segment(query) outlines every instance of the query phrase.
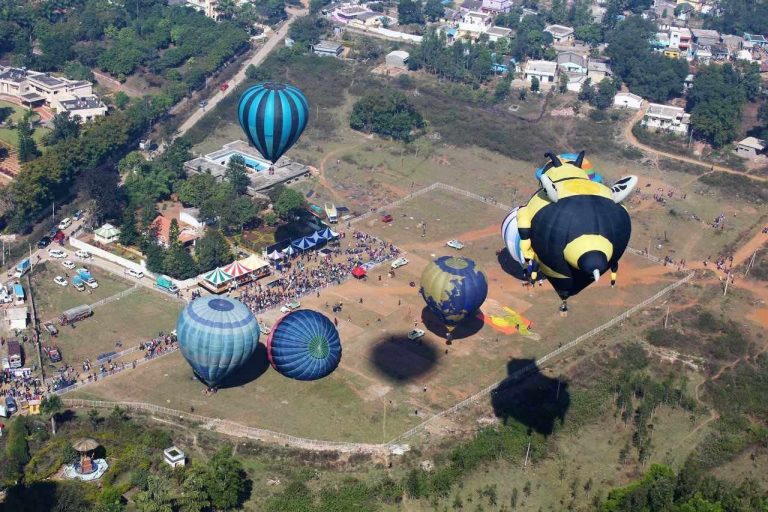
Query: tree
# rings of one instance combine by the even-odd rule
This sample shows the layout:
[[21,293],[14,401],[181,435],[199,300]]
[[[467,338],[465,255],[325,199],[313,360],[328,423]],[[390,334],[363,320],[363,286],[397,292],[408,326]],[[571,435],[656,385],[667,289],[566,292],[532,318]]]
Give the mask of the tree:
[[294,214],[294,212],[305,207],[306,203],[304,196],[299,192],[293,189],[285,188],[281,193],[274,205],[274,210],[277,215],[284,219],[287,219]]
[[445,8],[441,0],[427,0],[424,9],[424,14],[429,21],[433,22],[437,21],[443,17],[445,13]]
[[57,415],[63,410],[63,405],[60,396],[53,394],[43,398],[40,405],[41,412],[50,418],[53,436],[56,436],[56,421]]
[[509,96],[512,78],[510,72],[498,82],[494,91],[494,99],[497,103],[503,101]]
[[250,183],[246,170],[245,159],[239,155],[230,156],[225,174],[225,178],[231,185],[234,191],[237,195],[241,195],[245,194]]
[[130,97],[126,93],[122,91],[118,91],[114,97],[114,103],[116,107],[120,110],[124,110],[128,105],[130,101]]
[[52,121],[53,125],[53,129],[46,138],[46,145],[51,145],[69,139],[75,139],[79,137],[80,131],[80,124],[78,119],[70,117],[69,112],[63,112],[55,115]]
[[170,482],[165,478],[158,475],[150,475],[147,480],[147,490],[135,494],[134,501],[141,512],[173,512]]
[[246,487],[246,476],[241,463],[231,455],[231,448],[224,446],[211,460],[208,465],[209,469],[207,482],[205,486],[213,508],[220,510],[230,510],[239,507],[244,502]]
[[119,243],[124,246],[130,246],[135,245],[138,243],[140,236],[136,228],[136,216],[134,211],[130,209],[124,209],[119,238]]
[[90,209],[93,220],[98,224],[119,219],[123,213],[126,201],[120,183],[120,177],[115,168],[111,166],[107,168],[92,168],[85,171],[80,180],[85,195],[90,201]]
[[399,0],[398,5],[398,23],[402,25],[415,24],[423,25],[425,21],[421,6],[421,3],[413,0]]
[[535,77],[532,77],[530,88],[532,92],[536,92],[539,91],[540,87],[540,82],[538,77],[534,76]]
[[216,180],[210,173],[197,173],[192,175],[182,182],[179,188],[178,193],[179,200],[186,205],[196,207],[200,207],[204,201],[212,196],[217,186]]
[[738,134],[741,120],[741,112],[747,98],[742,74],[730,64],[703,66],[695,76],[692,87],[688,94],[687,108],[691,113],[691,122],[695,135],[707,141],[716,147],[720,147],[733,141]]
[[33,114],[31,110],[26,110],[22,119],[17,125],[18,139],[18,155],[19,161],[23,163],[28,162],[41,155],[33,138],[34,129],[32,126],[32,118]]
[[210,468],[206,465],[195,462],[189,468],[185,469],[184,476],[184,480],[181,486],[181,496],[176,500],[181,512],[202,512],[210,507],[211,504],[208,492],[207,485],[210,480]]
[[330,25],[326,19],[317,15],[299,16],[291,26],[289,30],[289,36],[294,40],[294,44],[298,43],[306,49],[320,41],[320,40],[329,29]]
[[99,414],[99,412],[95,409],[90,409],[88,412],[88,417],[92,427],[94,431],[96,430],[98,426],[102,419]]
[[190,254],[180,243],[176,243],[167,250],[163,262],[164,272],[169,275],[178,279],[189,279],[198,275],[196,262]]
[[228,263],[232,260],[232,255],[227,240],[219,230],[212,229],[208,229],[206,233],[197,243],[194,251],[198,261],[199,271],[206,272]]
[[605,78],[599,83],[597,92],[594,94],[593,98],[594,104],[597,108],[602,110],[611,107],[613,103],[613,99],[617,91],[614,81],[608,78]]
[[383,136],[403,141],[410,141],[414,130],[423,128],[424,124],[422,116],[400,91],[392,91],[383,93],[379,92],[366,95],[355,103],[349,121],[352,129],[376,133]]

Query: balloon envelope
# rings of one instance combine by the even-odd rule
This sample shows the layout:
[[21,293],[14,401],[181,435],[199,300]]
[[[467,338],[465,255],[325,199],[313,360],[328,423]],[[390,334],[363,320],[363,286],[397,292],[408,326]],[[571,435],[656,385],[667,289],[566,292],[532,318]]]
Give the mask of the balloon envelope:
[[241,95],[238,107],[238,116],[239,122],[249,141],[266,159],[274,163],[298,140],[308,121],[309,108],[307,99],[299,89],[291,85],[273,82],[265,82],[251,87]]
[[502,238],[509,253],[515,261],[524,267],[525,265],[524,259],[520,247],[520,237],[517,226],[517,214],[518,208],[514,208],[504,219],[501,230]]
[[307,381],[315,380],[325,377],[334,371],[341,361],[342,349],[337,329],[329,319],[321,313],[310,310],[297,310],[285,315],[273,326],[267,342],[267,354],[272,365],[280,374],[293,379]]
[[466,319],[478,310],[487,297],[488,287],[486,277],[478,268],[475,262],[468,258],[452,256],[441,256],[426,266],[422,274],[420,292],[430,310],[446,325],[450,327],[454,326]]
[[176,328],[182,354],[198,376],[209,385],[217,385],[227,377],[238,371],[252,356],[258,344],[260,332],[256,319],[246,306],[238,301],[229,298],[208,296],[199,298],[193,301],[183,310],[178,318]]

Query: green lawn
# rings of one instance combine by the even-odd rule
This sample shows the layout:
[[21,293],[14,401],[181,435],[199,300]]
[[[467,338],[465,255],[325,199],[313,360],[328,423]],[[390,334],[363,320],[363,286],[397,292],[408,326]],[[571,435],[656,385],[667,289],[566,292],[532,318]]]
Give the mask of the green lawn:
[[[12,109],[13,113],[5,119],[17,123],[22,119],[26,109],[14,104],[0,100],[0,113],[7,109]],[[0,127],[0,140],[14,147],[18,145],[18,134],[15,128]],[[33,137],[38,146],[42,146],[42,138],[51,130],[43,127],[36,127]],[[36,120],[40,117],[35,113],[32,120]],[[3,115],[0,115],[0,119],[2,119]]]
[[[84,358],[95,360],[96,356],[104,352],[124,350],[136,346],[142,341],[146,341],[157,335],[160,331],[169,332],[175,328],[176,318],[181,308],[181,303],[149,290],[140,289],[116,301],[96,308],[90,318],[77,322],[75,327],[61,327],[55,342],[60,349],[65,362],[78,367]],[[122,348],[116,346],[117,341],[122,341]]]
[[[35,267],[32,276],[32,283],[35,301],[39,317],[43,320],[52,320],[60,316],[63,311],[82,304],[91,304],[116,294],[131,287],[131,283],[98,268],[85,264],[99,284],[98,288],[94,289],[86,287],[86,291],[77,291],[71,284],[71,279],[76,271],[67,269],[61,264],[61,260],[53,260]],[[64,288],[53,281],[56,276],[68,277],[69,284]],[[80,261],[76,261],[78,268],[84,264]]]

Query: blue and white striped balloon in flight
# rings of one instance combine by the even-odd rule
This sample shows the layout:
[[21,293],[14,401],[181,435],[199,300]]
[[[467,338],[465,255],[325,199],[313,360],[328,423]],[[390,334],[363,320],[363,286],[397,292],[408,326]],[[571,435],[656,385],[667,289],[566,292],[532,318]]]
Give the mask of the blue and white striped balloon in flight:
[[251,87],[241,95],[238,107],[238,116],[239,122],[249,141],[267,160],[274,163],[298,140],[307,124],[309,115],[309,104],[304,94],[296,87],[288,84],[273,82],[264,82]]

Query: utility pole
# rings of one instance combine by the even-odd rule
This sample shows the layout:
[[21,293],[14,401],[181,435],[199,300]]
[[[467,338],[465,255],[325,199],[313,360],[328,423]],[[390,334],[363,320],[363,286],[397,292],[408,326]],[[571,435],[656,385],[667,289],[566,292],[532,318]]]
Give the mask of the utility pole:
[[527,466],[528,461],[529,457],[531,444],[531,438],[529,435],[529,441],[526,453],[526,455],[524,463],[524,470]]
[[754,262],[756,256],[757,250],[755,250],[745,271],[744,277],[746,278],[746,277]]
[[668,304],[664,324],[664,329],[666,329],[668,324],[668,319],[670,310],[670,306]]
[[725,283],[724,292],[723,296],[726,296],[729,282],[730,280],[731,274],[730,270],[729,270],[726,275],[726,279]]

